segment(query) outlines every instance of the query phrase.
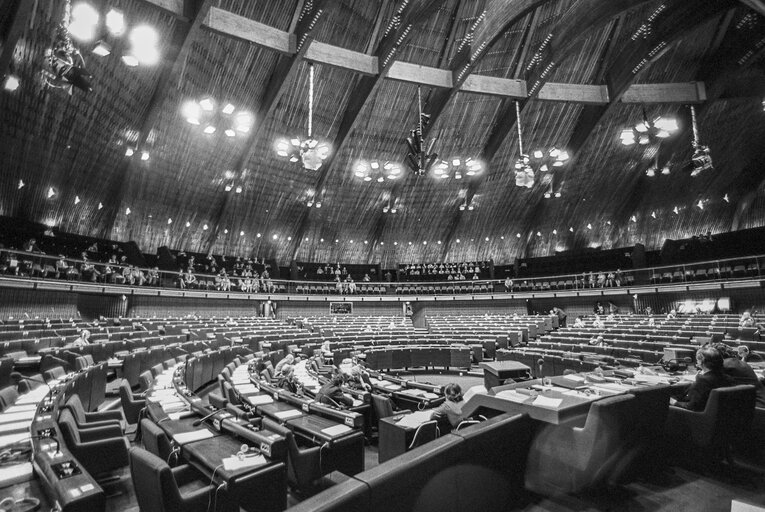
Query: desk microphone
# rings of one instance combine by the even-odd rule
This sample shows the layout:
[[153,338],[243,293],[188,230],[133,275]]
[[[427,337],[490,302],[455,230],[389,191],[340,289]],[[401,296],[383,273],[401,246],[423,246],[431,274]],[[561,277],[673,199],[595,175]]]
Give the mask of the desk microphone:
[[538,370],[539,374],[538,372],[537,378],[540,378],[542,375],[542,370],[544,362],[545,361],[541,358],[537,360]]
[[192,426],[196,427],[200,425],[207,419],[211,417],[220,412],[219,410],[216,410],[211,413],[208,414],[197,420],[192,423]]

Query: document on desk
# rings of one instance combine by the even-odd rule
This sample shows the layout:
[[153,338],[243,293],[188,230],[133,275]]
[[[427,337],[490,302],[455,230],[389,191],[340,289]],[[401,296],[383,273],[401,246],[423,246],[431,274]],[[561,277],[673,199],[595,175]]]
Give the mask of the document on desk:
[[562,402],[562,399],[558,399],[550,398],[540,395],[538,395],[534,401],[532,405],[543,407],[555,409],[559,408]]
[[0,434],[7,434],[24,431],[28,433],[28,430],[32,422],[31,420],[9,423],[0,424]]
[[363,400],[355,399],[353,399],[352,406],[352,407],[356,407],[360,406],[364,404]]
[[170,420],[176,421],[180,419],[189,417],[196,416],[196,413],[193,412],[188,410],[182,410],[184,411],[180,411],[168,413],[168,416]]
[[506,390],[500,392],[496,394],[496,397],[504,400],[508,400],[517,403],[523,403],[530,399],[529,395],[524,395],[519,393],[514,390]]
[[424,411],[417,411],[410,414],[404,415],[398,422],[397,420],[397,425],[404,427],[411,428],[417,428],[423,423],[430,420],[432,412],[433,411],[428,410]]
[[21,433],[11,434],[0,436],[0,448],[12,445],[26,440],[27,444],[31,441],[29,432],[23,432]]
[[296,409],[292,410],[287,410],[275,412],[274,416],[280,420],[287,420],[296,417],[301,416],[303,413],[299,410]]
[[665,376],[654,375],[640,374],[634,374],[636,375],[631,379],[639,383],[643,383],[651,385],[665,384],[669,382],[668,378]]
[[247,395],[247,400],[253,405],[263,405],[273,403],[273,399],[270,395],[264,394],[257,394],[255,395]]
[[253,384],[249,383],[249,384],[234,386],[237,392],[243,395],[253,395],[258,393],[261,391]]
[[263,455],[247,456],[240,460],[236,455],[222,459],[224,470],[230,471],[263,465],[268,463]]
[[35,411],[37,408],[37,404],[28,404],[26,405],[13,405],[5,410],[4,413],[8,414],[11,413],[16,413],[30,411]]
[[575,382],[583,383],[587,380],[584,376],[576,374],[572,374],[574,375],[567,375],[563,376],[564,379],[569,380]]
[[342,424],[338,424],[333,426],[322,429],[322,433],[323,433],[329,436],[336,436],[344,434],[352,430],[352,428]]
[[248,375],[244,375],[240,377],[232,377],[231,383],[235,386],[241,386],[251,384],[251,382]]
[[181,445],[196,441],[197,441],[214,437],[214,434],[210,431],[206,429],[199,429],[199,430],[175,434],[171,437],[173,437],[174,441]]
[[24,411],[13,413],[9,413],[7,412],[0,414],[0,423],[4,424],[14,422],[26,420],[32,420],[36,414],[36,410],[30,410],[28,411]]

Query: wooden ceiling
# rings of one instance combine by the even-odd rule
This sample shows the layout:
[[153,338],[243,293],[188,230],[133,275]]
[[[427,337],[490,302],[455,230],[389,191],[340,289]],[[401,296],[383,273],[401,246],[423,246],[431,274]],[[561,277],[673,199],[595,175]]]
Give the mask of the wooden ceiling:
[[[0,74],[14,73],[22,83],[15,92],[0,90],[0,213],[55,225],[60,230],[135,242],[148,253],[163,245],[176,249],[304,261],[396,264],[402,262],[488,260],[506,264],[514,259],[588,247],[610,248],[644,243],[651,250],[667,239],[762,225],[765,221],[762,191],[765,154],[765,14],[758,0],[262,0],[92,0],[103,13],[114,7],[124,12],[129,25],[150,24],[160,33],[161,64],[129,69],[119,58],[127,43],[112,39],[113,53],[105,58],[90,54],[93,43],[79,45],[94,77],[94,92],[69,94],[43,86],[40,74],[64,1],[7,0],[0,5]],[[406,174],[403,179],[365,182],[352,174],[357,160],[404,163],[406,135],[417,121],[417,87],[433,120],[425,132],[442,158],[483,158],[485,173],[460,180]],[[208,96],[254,114],[256,124],[247,136],[207,135],[183,119],[182,104]],[[332,153],[319,171],[307,171],[275,154],[276,139],[306,134],[309,62],[315,62],[314,135],[332,144]],[[513,165],[519,154],[515,106],[518,100],[526,150],[565,148],[573,157],[566,166],[538,176],[533,189],[516,188]],[[682,128],[659,146],[622,147],[618,133],[641,119],[644,107],[649,116],[676,115]],[[690,178],[690,103],[697,104],[702,140],[710,146],[716,170]],[[670,166],[670,175],[650,178],[644,173],[655,159]],[[309,198],[322,201],[322,209],[306,206]],[[562,197],[543,198],[550,185]],[[397,205],[397,214],[382,213],[388,203]],[[225,191],[232,182],[243,192]],[[140,151],[126,157],[127,146]]]

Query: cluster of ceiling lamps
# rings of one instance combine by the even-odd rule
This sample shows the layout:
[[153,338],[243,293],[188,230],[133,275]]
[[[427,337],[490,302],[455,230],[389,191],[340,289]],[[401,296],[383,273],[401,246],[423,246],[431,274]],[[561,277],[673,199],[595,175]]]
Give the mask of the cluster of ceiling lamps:
[[[99,34],[100,14],[93,6],[87,3],[78,3],[71,9],[71,18],[68,28],[69,34],[75,39],[82,42],[89,42],[101,35],[92,51],[99,56],[106,56],[112,54],[112,46],[108,41],[108,36],[116,38],[122,37],[127,31],[127,24],[124,14],[116,9],[111,9],[106,13],[104,23],[108,34]],[[130,50],[121,57],[126,66],[135,67],[140,64],[149,66],[157,64],[160,58],[158,47],[159,39],[155,29],[147,25],[138,25],[131,29],[127,37],[130,43]]]
[[480,161],[471,157],[464,159],[460,157],[455,157],[449,161],[443,160],[433,167],[433,172],[436,177],[440,179],[446,179],[452,177],[457,180],[461,179],[465,176],[474,176],[480,174],[484,169],[483,163]]
[[183,104],[182,114],[189,124],[202,127],[203,134],[213,135],[220,127],[227,136],[232,138],[239,134],[249,133],[254,121],[253,115],[247,111],[237,110],[233,104],[227,103],[219,109],[215,100],[209,96],[198,100],[189,100]]
[[314,67],[312,63],[309,66],[309,91],[308,95],[309,103],[308,129],[306,138],[294,137],[288,140],[284,139],[278,140],[276,144],[276,151],[279,156],[289,158],[290,162],[301,163],[303,168],[307,170],[317,170],[322,166],[324,161],[330,155],[330,145],[325,142],[321,142],[313,137],[313,120],[314,72]]
[[[556,167],[562,167],[570,158],[568,152],[554,147],[548,150],[536,149],[530,156],[524,152],[519,101],[515,101],[519,148],[519,157],[514,165],[515,173],[515,182],[516,186],[524,188],[533,188],[535,181],[535,165],[538,172],[547,172]],[[554,197],[560,197],[560,192],[557,192]],[[549,198],[546,192],[545,197]]]
[[622,130],[620,137],[621,143],[626,146],[631,146],[635,144],[644,145],[651,143],[656,143],[661,140],[669,137],[678,130],[678,125],[676,119],[660,116],[649,122],[645,109],[643,109],[643,120],[638,123],[633,127]]
[[373,160],[368,162],[361,160],[356,163],[354,167],[354,176],[368,182],[375,181],[379,183],[383,183],[387,177],[388,180],[396,180],[402,176],[402,169],[400,165],[396,163],[388,161],[381,164],[379,161]]

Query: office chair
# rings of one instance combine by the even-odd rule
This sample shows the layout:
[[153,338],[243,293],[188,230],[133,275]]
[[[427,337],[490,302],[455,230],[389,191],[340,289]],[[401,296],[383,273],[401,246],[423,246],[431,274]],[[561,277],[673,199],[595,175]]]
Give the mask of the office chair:
[[73,455],[91,475],[98,475],[124,467],[128,464],[128,442],[119,429],[113,426],[106,426],[88,429],[78,429],[74,416],[69,408],[65,408],[61,412],[58,419],[58,424],[61,431],[63,440],[65,445]]
[[99,412],[86,412],[78,395],[74,394],[65,402],[65,407],[71,411],[78,429],[85,429],[103,427],[115,426],[120,428],[120,430],[124,430],[124,417],[121,411],[117,410],[111,410]]
[[262,423],[263,428],[285,437],[287,443],[288,459],[288,470],[287,474],[289,483],[300,491],[309,490],[315,481],[323,476],[322,467],[322,446],[302,447],[298,445],[293,432],[289,429],[279,424],[268,418],[263,418]]
[[172,469],[161,459],[155,455],[141,448],[133,447],[129,453],[131,475],[140,511],[145,512],[206,512],[215,489],[213,485],[204,485],[210,481],[187,464]]
[[436,420],[431,420],[421,424],[416,430],[411,442],[407,449],[409,450],[434,440],[440,435]]
[[147,370],[140,374],[138,381],[139,385],[139,390],[142,392],[149,390],[153,384],[154,379],[150,371]]
[[148,418],[145,418],[140,421],[141,438],[144,448],[153,454],[159,457],[163,460],[167,462],[173,450],[171,442],[165,433],[158,425]]
[[128,424],[132,425],[138,422],[141,410],[146,406],[146,399],[138,398],[133,393],[127,380],[123,379],[122,380],[119,387],[119,394],[124,416]]
[[0,413],[15,403],[19,396],[17,391],[14,386],[8,386],[0,389]]

